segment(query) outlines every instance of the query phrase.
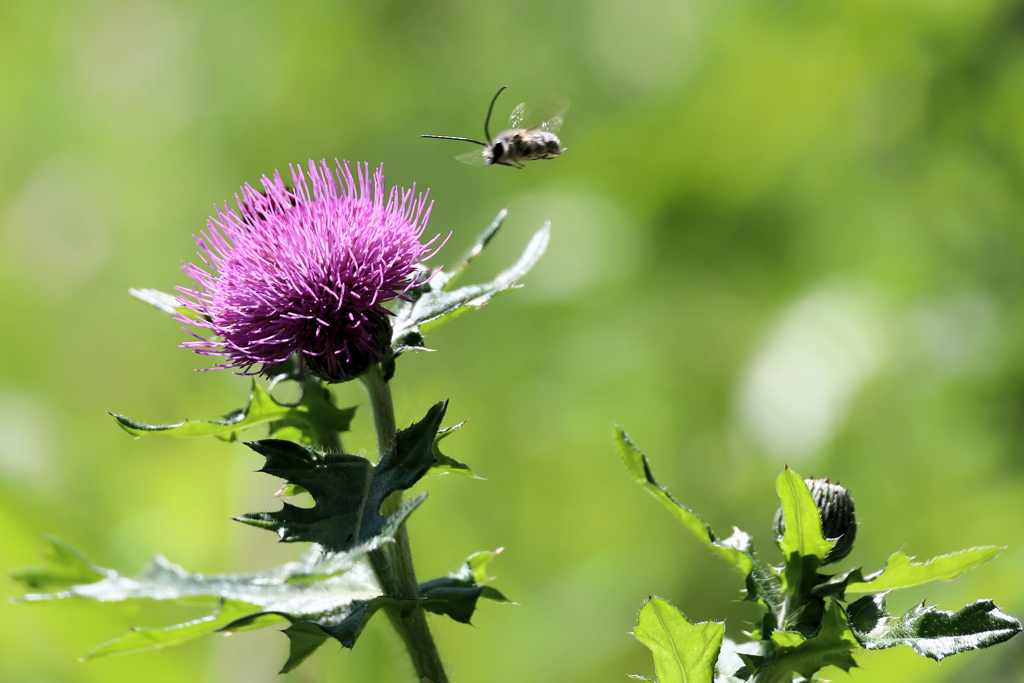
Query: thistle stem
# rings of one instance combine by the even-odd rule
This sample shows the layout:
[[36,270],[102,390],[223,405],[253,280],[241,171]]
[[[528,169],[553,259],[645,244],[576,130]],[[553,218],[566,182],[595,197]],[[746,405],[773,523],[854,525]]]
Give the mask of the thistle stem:
[[[405,644],[419,680],[431,683],[449,683],[421,605],[416,604],[411,609],[394,606],[385,608],[389,618]],[[395,536],[395,541],[370,552],[369,561],[382,590],[387,595],[418,599],[420,595],[414,569],[406,527],[403,523]],[[374,420],[379,456],[378,463],[394,457],[397,434],[393,404],[389,385],[379,364],[375,364],[360,378],[369,396]],[[402,504],[402,492],[398,491],[384,501],[380,511],[382,515],[394,514]]]

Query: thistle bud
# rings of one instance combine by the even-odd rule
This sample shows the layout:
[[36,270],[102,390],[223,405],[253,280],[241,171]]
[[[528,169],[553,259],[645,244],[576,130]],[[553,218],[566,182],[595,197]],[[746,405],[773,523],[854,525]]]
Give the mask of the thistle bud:
[[[829,540],[835,541],[835,545],[825,558],[822,564],[827,564],[841,560],[849,554],[855,541],[857,525],[853,501],[848,490],[837,484],[832,484],[826,479],[806,479],[805,481],[820,513],[823,536]],[[776,514],[773,526],[777,541],[781,542],[785,534],[784,510],[780,507]]]

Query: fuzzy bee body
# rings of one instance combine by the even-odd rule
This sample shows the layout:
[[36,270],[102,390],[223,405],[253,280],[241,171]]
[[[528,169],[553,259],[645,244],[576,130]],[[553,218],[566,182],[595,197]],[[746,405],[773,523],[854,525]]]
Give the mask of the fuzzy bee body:
[[541,159],[553,159],[563,152],[559,138],[551,131],[536,129],[514,129],[502,132],[489,144],[482,151],[488,165],[498,164],[505,165],[521,165],[526,161]]
[[489,133],[489,121],[496,99],[506,87],[502,87],[492,100],[485,121],[485,134],[487,142],[461,137],[426,135],[420,137],[466,141],[481,145],[482,149],[456,156],[457,160],[473,165],[502,165],[522,168],[526,161],[541,159],[551,160],[565,151],[557,135],[569,102],[560,96],[553,96],[543,111],[539,122],[528,128],[520,127],[527,117],[525,102],[513,110],[509,123],[509,129],[498,134],[492,139]]

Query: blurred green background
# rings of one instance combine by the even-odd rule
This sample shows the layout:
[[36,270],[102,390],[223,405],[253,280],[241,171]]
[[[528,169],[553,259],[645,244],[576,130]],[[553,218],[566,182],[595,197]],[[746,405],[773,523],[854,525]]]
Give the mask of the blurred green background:
[[[775,560],[769,534],[776,474],[786,462],[804,475],[836,477],[854,493],[862,522],[856,549],[845,564],[874,570],[899,547],[920,559],[978,544],[1008,545],[1005,555],[952,584],[928,585],[894,599],[895,608],[926,598],[949,610],[988,596],[1020,618],[1024,611],[1024,3],[986,0],[441,2],[65,2],[0,1],[0,575],[38,560],[38,533],[57,533],[100,563],[136,573],[155,550],[195,572],[266,569],[300,551],[229,517],[278,505],[258,457],[241,445],[155,437],[134,441],[112,424],[106,410],[154,422],[220,415],[245,403],[248,380],[224,372],[194,373],[208,362],[181,349],[178,325],[126,295],[126,286],[173,288],[212,207],[276,168],[323,157],[384,162],[389,183],[431,188],[433,232],[455,232],[438,263],[450,262],[504,204],[511,210],[505,229],[468,277],[486,278],[511,261],[546,218],[554,226],[550,252],[518,291],[428,336],[435,353],[401,358],[394,388],[401,425],[448,396],[450,421],[470,420],[448,448],[488,481],[443,477],[424,482],[432,497],[409,522],[420,578],[442,575],[475,550],[507,548],[492,568],[518,606],[482,605],[473,627],[433,620],[453,681],[623,682],[626,673],[654,674],[648,651],[628,634],[644,597],[669,598],[693,620],[728,618],[728,634],[739,639],[754,608],[737,602],[741,582],[630,481],[611,447],[611,421],[621,423],[650,457],[662,483],[724,534],[738,524]],[[298,672],[277,679],[287,640],[272,630],[204,640],[178,649],[79,663],[76,658],[131,626],[170,622],[175,613],[73,602],[28,606],[0,603],[0,682],[404,681],[412,674],[384,618],[374,620],[352,653],[329,644]],[[573,101],[562,132],[565,156],[521,170],[466,167],[451,158],[471,146],[416,138],[421,133],[478,136],[488,100],[500,84],[510,86],[495,109],[499,123],[517,103],[559,91]],[[862,657],[856,681],[1023,681],[1024,637],[992,650],[958,655],[939,666],[902,648]],[[362,406],[349,446],[374,451],[366,402],[359,385],[338,386],[338,401]],[[7,580],[2,597],[21,592]]]

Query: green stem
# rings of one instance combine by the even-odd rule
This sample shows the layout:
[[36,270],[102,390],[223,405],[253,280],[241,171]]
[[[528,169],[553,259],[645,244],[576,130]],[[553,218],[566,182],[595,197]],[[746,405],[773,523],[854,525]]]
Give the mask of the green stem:
[[[390,620],[406,646],[418,677],[428,683],[447,683],[448,679],[426,620],[423,607],[417,604],[411,609],[385,608]],[[369,554],[369,561],[384,594],[418,599],[420,595],[414,569],[406,528],[404,523],[395,535],[395,543],[386,544]],[[397,435],[393,404],[389,385],[385,380],[380,365],[374,365],[360,378],[369,395],[375,425],[379,456],[378,463],[393,457]],[[394,514],[402,504],[402,492],[398,491],[383,502],[380,511],[382,515]]]

